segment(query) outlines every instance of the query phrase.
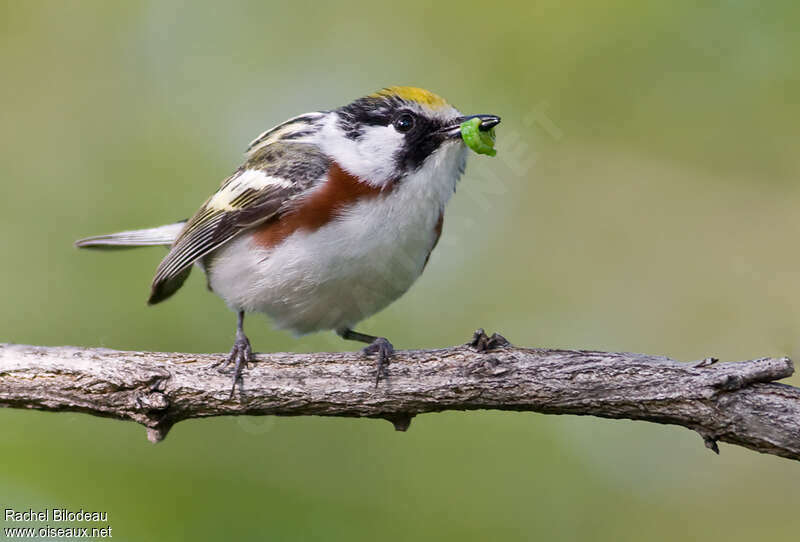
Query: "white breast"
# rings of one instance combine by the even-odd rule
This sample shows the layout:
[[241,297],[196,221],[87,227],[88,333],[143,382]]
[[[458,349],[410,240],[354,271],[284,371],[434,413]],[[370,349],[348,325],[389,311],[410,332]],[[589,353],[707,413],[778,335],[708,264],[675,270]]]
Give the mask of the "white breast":
[[235,310],[265,313],[274,319],[277,326],[300,334],[320,330],[350,327],[385,307],[404,293],[422,272],[427,258],[436,240],[436,225],[462,171],[466,155],[466,147],[457,141],[442,147],[431,156],[422,169],[402,180],[394,190],[384,195],[359,202],[347,209],[336,219],[315,231],[297,231],[276,247],[268,250],[253,245],[250,235],[244,234],[217,250],[209,274],[209,285]]

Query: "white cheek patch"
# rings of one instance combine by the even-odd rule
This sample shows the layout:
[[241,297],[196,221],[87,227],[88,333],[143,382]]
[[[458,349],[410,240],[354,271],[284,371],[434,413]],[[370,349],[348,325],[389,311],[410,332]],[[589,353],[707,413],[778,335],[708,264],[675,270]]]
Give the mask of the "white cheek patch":
[[292,186],[292,182],[285,179],[269,176],[262,171],[247,169],[238,174],[216,193],[212,197],[207,204],[205,208],[223,211],[230,211],[235,209],[230,203],[248,189],[257,190],[263,190],[270,186],[278,188],[288,188]]
[[349,139],[337,125],[338,115],[331,115],[320,133],[318,143],[320,147],[328,156],[332,157],[347,171],[353,175],[375,186],[380,186],[391,180],[395,174],[395,157],[404,145],[404,136],[396,131],[392,126],[366,126],[363,133],[358,139]]
[[404,136],[395,130],[394,126],[369,126],[364,129],[362,137],[358,141],[358,151],[365,164],[369,165],[372,170],[372,176],[367,179],[388,179],[394,175],[396,166],[395,159],[404,146]]

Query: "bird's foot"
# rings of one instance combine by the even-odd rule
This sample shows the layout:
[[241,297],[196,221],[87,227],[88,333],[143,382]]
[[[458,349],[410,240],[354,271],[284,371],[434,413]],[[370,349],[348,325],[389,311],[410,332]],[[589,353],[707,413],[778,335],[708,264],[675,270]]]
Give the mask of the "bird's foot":
[[505,337],[497,333],[493,333],[491,336],[487,336],[485,330],[481,328],[476,330],[471,340],[468,345],[475,348],[478,352],[483,353],[498,348],[512,345]]
[[230,398],[233,398],[236,385],[241,379],[242,375],[242,371],[253,358],[251,346],[248,338],[243,334],[238,334],[228,357],[211,366],[218,367],[218,372],[224,373],[230,364],[234,364],[232,383]]
[[388,377],[388,372],[387,370],[391,356],[395,353],[393,345],[385,337],[378,337],[370,344],[362,349],[362,353],[366,356],[377,354],[377,369],[375,385],[377,387],[381,377]]

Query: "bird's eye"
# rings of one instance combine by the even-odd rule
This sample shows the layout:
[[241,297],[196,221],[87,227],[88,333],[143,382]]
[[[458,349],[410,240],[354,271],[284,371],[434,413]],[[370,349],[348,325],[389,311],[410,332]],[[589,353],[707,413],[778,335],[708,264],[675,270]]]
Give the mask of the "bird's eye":
[[411,114],[407,113],[403,113],[397,117],[394,121],[393,125],[397,131],[402,133],[407,132],[412,129],[415,123],[415,119]]

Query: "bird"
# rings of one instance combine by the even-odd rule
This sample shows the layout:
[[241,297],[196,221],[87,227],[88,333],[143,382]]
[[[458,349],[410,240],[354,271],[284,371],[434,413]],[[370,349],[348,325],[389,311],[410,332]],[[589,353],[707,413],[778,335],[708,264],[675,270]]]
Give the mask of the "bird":
[[244,163],[222,183],[191,218],[163,226],[88,237],[74,242],[80,248],[121,248],[162,245],[170,249],[156,269],[147,304],[154,305],[171,297],[183,284],[195,265],[205,271],[208,289],[222,298],[237,315],[235,340],[228,356],[215,365],[220,372],[232,371],[231,399],[247,365],[255,359],[243,327],[246,313],[265,313],[276,327],[299,335],[331,329],[344,339],[366,343],[362,355],[376,357],[376,387],[386,372],[394,347],[388,339],[355,331],[355,325],[401,297],[423,272],[442,232],[444,211],[465,168],[468,149],[461,136],[460,124],[478,118],[480,131],[488,131],[501,122],[499,116],[487,114],[465,116],[437,94],[418,87],[391,86],[359,98],[339,108],[298,115],[260,134],[247,148]]

